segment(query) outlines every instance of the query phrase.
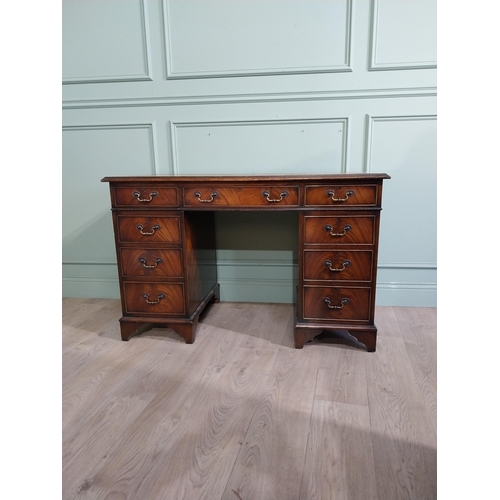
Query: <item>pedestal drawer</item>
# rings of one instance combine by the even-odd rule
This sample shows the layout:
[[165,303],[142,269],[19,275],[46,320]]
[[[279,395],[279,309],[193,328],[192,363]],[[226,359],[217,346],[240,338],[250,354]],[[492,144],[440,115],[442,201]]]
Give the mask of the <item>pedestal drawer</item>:
[[308,243],[336,245],[345,244],[374,244],[375,226],[375,216],[304,216],[304,243]]
[[133,248],[122,248],[120,251],[122,266],[122,272],[124,277],[136,277],[153,276],[175,278],[182,278],[183,274],[182,261],[182,249],[161,249],[143,248],[139,249]]
[[336,321],[334,320],[368,322],[370,319],[370,308],[371,288],[365,287],[356,288],[344,287],[316,287],[304,286],[304,319]]
[[349,280],[370,282],[372,275],[372,271],[373,251],[350,250],[348,251],[326,250],[306,250],[304,252],[304,280],[324,280],[335,281],[339,280],[344,281]]
[[119,242],[160,242],[181,243],[180,216],[139,216],[117,215],[118,237]]
[[181,315],[185,314],[184,299],[184,285],[181,283],[174,283],[170,284],[162,283],[153,283],[123,282],[125,297],[125,308],[127,313],[142,313],[150,315],[162,314]]

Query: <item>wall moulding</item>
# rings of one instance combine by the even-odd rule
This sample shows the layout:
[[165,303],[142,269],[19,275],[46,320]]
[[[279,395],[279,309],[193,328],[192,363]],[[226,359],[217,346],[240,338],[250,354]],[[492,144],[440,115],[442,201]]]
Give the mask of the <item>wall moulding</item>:
[[364,172],[369,173],[371,169],[372,144],[373,128],[374,124],[378,122],[401,121],[414,121],[437,120],[437,115],[412,115],[390,116],[376,116],[366,115],[365,149]]
[[141,21],[141,33],[143,52],[143,58],[144,72],[129,74],[95,75],[79,76],[67,76],[62,79],[62,85],[91,84],[96,84],[124,82],[136,82],[153,81],[151,56],[152,52],[149,29],[149,18],[147,0],[139,0]]
[[293,92],[280,93],[232,94],[185,96],[172,96],[144,97],[112,99],[65,100],[62,104],[63,109],[114,108],[199,105],[259,103],[318,101],[366,99],[381,98],[404,98],[433,97],[437,96],[437,87],[418,87],[416,88],[370,89],[327,91]]
[[339,64],[331,64],[315,66],[301,66],[266,68],[262,68],[254,67],[239,69],[234,68],[185,71],[179,71],[174,68],[174,56],[175,44],[172,38],[173,29],[171,23],[173,15],[171,11],[169,0],[162,0],[164,32],[164,51],[166,59],[166,80],[189,79],[217,78],[277,75],[313,74],[322,73],[353,72],[350,63],[351,59],[352,39],[351,41],[352,27],[352,0],[345,0],[345,33],[343,62]]
[[73,132],[77,131],[108,130],[115,130],[113,131],[136,129],[138,130],[145,129],[149,131],[150,140],[152,155],[152,166],[153,170],[152,175],[159,175],[158,160],[158,152],[157,139],[156,122],[144,123],[130,123],[125,123],[90,124],[84,125],[65,125],[61,128],[63,132],[73,131]]
[[380,62],[378,59],[379,53],[378,55],[379,46],[378,42],[379,28],[379,13],[381,0],[372,0],[371,4],[370,21],[370,40],[369,55],[368,70],[371,71],[404,70],[435,69],[437,68],[437,60],[417,60]]
[[349,121],[348,117],[336,117],[334,118],[301,119],[265,120],[216,121],[185,122],[175,121],[169,121],[169,138],[171,149],[171,162],[174,175],[180,175],[183,171],[179,158],[179,143],[178,139],[179,133],[182,129],[197,128],[219,127],[223,128],[246,127],[273,126],[302,125],[300,126],[327,124],[340,124],[342,127],[341,148],[339,161],[340,167],[339,171],[345,173],[347,170],[348,133]]

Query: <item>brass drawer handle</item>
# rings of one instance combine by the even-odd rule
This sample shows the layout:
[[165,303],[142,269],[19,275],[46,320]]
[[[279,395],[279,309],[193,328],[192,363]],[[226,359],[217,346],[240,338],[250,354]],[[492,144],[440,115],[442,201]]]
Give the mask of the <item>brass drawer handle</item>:
[[324,263],[324,264],[330,271],[335,272],[341,272],[345,270],[347,268],[346,267],[351,265],[351,261],[350,260],[346,260],[342,263],[342,267],[340,268],[334,268],[332,267],[332,263],[330,260],[326,260]]
[[328,190],[326,191],[326,195],[331,198],[332,201],[337,202],[343,202],[347,201],[350,196],[354,196],[355,192],[355,191],[351,189],[347,191],[346,194],[345,198],[334,198],[335,194],[333,190]]
[[162,259],[160,258],[156,258],[154,264],[150,265],[147,264],[147,260],[145,258],[141,257],[140,259],[139,257],[139,262],[141,262],[144,268],[153,269],[157,267],[158,265],[158,264],[162,262]]
[[148,199],[141,199],[140,196],[141,196],[140,192],[136,191],[132,193],[135,198],[140,202],[150,202],[152,201],[154,197],[158,196],[158,192],[154,191],[151,192]]
[[340,309],[344,307],[344,305],[345,305],[349,304],[350,300],[347,298],[342,298],[340,302],[340,305],[331,305],[331,302],[329,298],[325,297],[324,299],[323,297],[323,301],[327,306],[328,308],[333,309]]
[[142,224],[137,224],[136,227],[140,232],[143,235],[153,235],[157,230],[161,229],[160,225],[157,224],[152,227],[152,231],[151,232],[147,232],[143,231],[144,227]]
[[145,293],[141,296],[146,300],[146,303],[153,305],[159,304],[161,300],[165,298],[166,296],[163,294],[159,294],[156,301],[150,301],[149,298],[149,294]]
[[341,237],[346,235],[348,231],[352,230],[352,226],[348,224],[344,226],[344,229],[342,233],[333,233],[333,227],[329,224],[324,226],[325,231],[329,232],[330,235],[334,237]]
[[214,198],[220,195],[219,194],[217,191],[213,191],[210,196],[210,199],[201,199],[201,192],[197,191],[193,193],[195,194],[194,195],[198,200],[199,202],[204,203],[209,203],[213,202]]
[[278,199],[273,199],[269,198],[270,194],[270,192],[266,190],[265,190],[261,193],[263,197],[265,197],[268,202],[273,203],[281,202],[289,193],[285,190],[281,191],[280,196]]

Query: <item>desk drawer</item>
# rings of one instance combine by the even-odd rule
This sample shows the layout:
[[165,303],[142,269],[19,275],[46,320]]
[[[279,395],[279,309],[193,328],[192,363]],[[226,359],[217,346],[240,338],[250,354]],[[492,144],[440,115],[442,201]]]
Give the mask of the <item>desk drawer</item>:
[[337,245],[348,244],[373,244],[375,232],[375,216],[304,216],[304,243]]
[[360,251],[356,250],[348,251],[342,251],[304,250],[304,280],[314,280],[345,281],[349,280],[371,282],[372,272],[373,251]]
[[180,216],[137,216],[117,215],[118,235],[119,242],[158,242],[181,243]]
[[116,207],[135,207],[139,208],[158,207],[174,207],[178,206],[178,192],[176,187],[135,187],[114,187],[114,203]]
[[304,319],[319,320],[335,320],[368,322],[370,319],[370,310],[371,288],[327,287],[313,287],[305,286],[303,290],[304,296]]
[[184,301],[184,285],[180,283],[167,284],[163,283],[146,283],[124,282],[125,310],[128,313],[142,313],[150,315],[162,314],[181,315],[185,314]]
[[183,194],[185,206],[210,209],[216,206],[241,207],[254,207],[278,209],[283,206],[287,207],[298,206],[298,187],[294,186],[253,186],[247,187],[231,186],[216,186],[210,187],[203,186],[201,187],[185,188]]
[[123,277],[146,277],[153,276],[175,278],[182,278],[183,274],[182,261],[182,253],[181,249],[155,249],[143,248],[139,249],[133,248],[122,248],[120,251],[121,257]]
[[375,206],[377,202],[377,185],[337,185],[327,186],[323,185],[321,186],[306,186],[305,191],[305,206],[339,206],[339,207],[356,205],[363,206]]

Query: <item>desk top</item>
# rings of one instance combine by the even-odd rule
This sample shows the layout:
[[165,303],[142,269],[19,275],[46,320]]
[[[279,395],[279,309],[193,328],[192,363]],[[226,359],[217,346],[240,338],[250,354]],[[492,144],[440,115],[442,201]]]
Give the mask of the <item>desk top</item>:
[[100,182],[170,182],[174,183],[197,182],[229,182],[234,183],[299,181],[307,182],[311,181],[318,182],[334,182],[355,180],[360,181],[366,180],[367,181],[373,180],[390,179],[390,175],[383,173],[342,173],[338,174],[316,175],[295,175],[243,176],[202,176],[194,175],[172,176],[161,175],[153,176],[116,176],[104,177]]

